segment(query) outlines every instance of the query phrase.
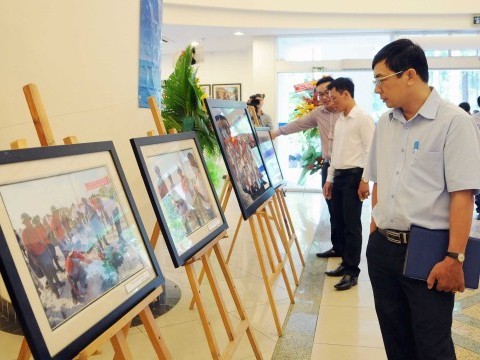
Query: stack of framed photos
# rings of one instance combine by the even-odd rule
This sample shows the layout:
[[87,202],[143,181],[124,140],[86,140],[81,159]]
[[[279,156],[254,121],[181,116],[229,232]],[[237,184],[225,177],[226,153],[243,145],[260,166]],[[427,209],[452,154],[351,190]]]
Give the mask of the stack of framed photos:
[[3,151],[0,158],[0,269],[33,356],[38,359],[71,359],[165,281],[154,255],[126,181],[112,142],[97,143]]
[[152,203],[168,249],[175,267],[181,266],[228,227],[213,186],[210,180],[197,138],[194,132],[178,134],[131,139],[131,143]]
[[242,102],[212,99],[206,99],[207,109],[213,124],[234,190],[244,219],[246,220],[267,200],[275,193],[270,181],[253,129],[249,113],[246,104]]

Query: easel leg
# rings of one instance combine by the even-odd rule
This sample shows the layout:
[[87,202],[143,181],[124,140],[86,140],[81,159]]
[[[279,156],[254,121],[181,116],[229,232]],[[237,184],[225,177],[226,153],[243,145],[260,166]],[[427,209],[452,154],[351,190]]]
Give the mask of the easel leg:
[[265,249],[270,266],[271,272],[275,274],[276,268],[273,258],[271,250],[269,243],[267,239],[267,235],[265,229],[263,225],[263,217],[261,214],[262,210],[261,211],[257,211],[254,216],[256,217],[260,230]]
[[302,251],[297,237],[294,229],[293,222],[290,215],[285,199],[285,195],[281,189],[277,189],[278,196],[280,208],[282,212],[283,216],[287,218],[288,226],[291,232],[290,239],[294,239],[297,249],[302,265],[303,266],[305,266],[305,263]]
[[233,249],[237,239],[239,231],[243,222],[243,218],[241,214],[239,217],[239,218],[233,239],[231,244],[229,250],[226,261],[227,265],[228,264],[230,259],[233,252]]
[[285,262],[281,255],[269,220],[268,215],[264,208],[259,217],[259,221],[262,225],[261,219],[262,217],[267,228],[268,232],[278,263],[281,268],[282,277],[283,277],[291,303],[294,304],[295,302],[293,293],[291,289],[287,274],[285,268]]
[[[297,286],[299,285],[299,281],[295,267],[294,261],[291,253],[290,244],[287,238],[284,230],[279,221],[278,216],[279,214],[276,212],[272,203],[269,203],[269,208],[272,215],[273,220],[280,236],[281,241],[283,245],[289,261],[295,285]],[[273,236],[273,234],[270,235]]]
[[257,232],[255,228],[255,223],[253,219],[258,216],[252,216],[249,218],[249,222],[255,247],[261,270],[262,275],[270,304],[272,311],[273,316],[278,335],[282,337],[282,330],[281,325],[279,320],[276,306],[271,287],[269,279],[266,272],[263,255],[259,244],[258,239]]
[[152,313],[150,307],[146,307],[139,315],[141,320],[144,325],[151,342],[153,345],[159,360],[166,360],[173,359],[167,347],[163,337],[160,333],[156,324]]
[[221,268],[223,274],[233,298],[235,304],[241,320],[248,322],[248,327],[246,331],[251,345],[255,355],[256,359],[262,359],[262,357],[260,349],[253,334],[252,328],[245,311],[241,302],[236,288],[233,282],[233,279],[227,266],[223,254],[219,245],[215,243],[214,250]]
[[120,331],[114,335],[111,339],[111,342],[115,352],[116,356],[120,360],[133,360],[134,358],[127,343],[125,335],[123,331]]
[[[122,330],[123,334],[124,334],[125,338],[127,337],[130,329],[131,322],[130,322],[124,326]],[[113,359],[116,360],[121,360],[121,355],[116,353],[115,354]]]
[[213,273],[212,268],[209,257],[210,253],[202,257],[202,264],[210,284],[213,294],[223,322],[229,339],[232,342],[234,338],[233,331],[233,327],[229,318],[223,298],[221,295],[218,285],[218,283]]
[[[200,274],[198,278],[198,283],[201,284],[202,284],[205,273],[205,270],[203,266],[202,267],[200,271]],[[193,310],[195,303],[195,298],[193,295],[189,306],[189,310]],[[207,256],[210,256],[211,252],[211,250],[209,250],[207,254]]]
[[20,360],[29,360],[31,356],[32,355],[27,341],[25,337],[24,336],[21,346],[17,359]]
[[200,287],[197,278],[195,270],[193,264],[186,264],[185,267],[190,284],[200,317],[207,339],[207,340],[211,353],[213,359],[220,359],[221,356],[217,342],[213,334],[212,329],[205,310],[201,297]]
[[150,242],[153,249],[155,249],[160,233],[160,229],[158,221],[156,221],[152,234],[151,239],[150,237]]

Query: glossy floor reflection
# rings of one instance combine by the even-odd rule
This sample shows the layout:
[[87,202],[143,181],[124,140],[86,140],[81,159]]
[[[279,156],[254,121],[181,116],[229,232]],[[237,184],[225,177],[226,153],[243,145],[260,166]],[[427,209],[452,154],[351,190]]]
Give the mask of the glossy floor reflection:
[[[286,197],[306,263],[303,270],[296,249],[292,249],[296,270],[300,277],[300,285],[295,288],[289,265],[286,269],[290,283],[295,293],[295,304],[291,305],[283,279],[279,276],[273,286],[273,292],[284,334],[282,338],[278,337],[248,223],[243,223],[229,265],[237,289],[251,323],[264,359],[296,359],[369,360],[386,359],[373,301],[366,265],[365,252],[366,243],[363,244],[361,271],[358,285],[347,291],[339,292],[332,287],[338,279],[326,278],[323,271],[336,268],[339,258],[319,259],[314,254],[330,248],[328,214],[321,194],[289,192]],[[163,240],[159,239],[156,251],[164,276],[177,285],[181,296],[180,301],[167,314],[155,319],[174,359],[212,359],[197,310],[189,310],[191,291],[184,268],[174,268]],[[480,359],[480,291],[467,291],[462,294],[457,294],[454,318],[453,334],[459,359]],[[209,286],[206,280],[201,287],[212,328],[221,349],[229,342]],[[156,355],[148,339],[143,324],[131,329],[127,339],[136,359],[156,359]],[[15,359],[18,354],[22,337],[0,332],[0,359]],[[240,212],[235,198],[232,193],[226,214],[230,228],[228,232],[230,237],[222,240],[221,245],[225,255],[229,250]],[[240,321],[216,260],[212,260],[217,278],[234,327]],[[255,359],[246,335],[234,354],[233,359]],[[91,358],[100,360],[112,359],[113,351],[111,344],[105,344],[101,349],[101,353]],[[363,209],[364,239],[367,239],[368,226],[370,218],[370,202],[365,202]],[[480,234],[480,221],[474,220],[473,231]]]

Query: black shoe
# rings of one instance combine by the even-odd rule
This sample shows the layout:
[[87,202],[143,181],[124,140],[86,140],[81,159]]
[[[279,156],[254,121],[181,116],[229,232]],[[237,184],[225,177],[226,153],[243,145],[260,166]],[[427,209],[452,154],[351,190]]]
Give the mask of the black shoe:
[[337,290],[341,291],[350,289],[353,286],[357,285],[358,279],[359,278],[351,275],[344,275],[340,281],[335,285],[334,286]]
[[321,253],[317,253],[316,256],[321,258],[338,257],[340,256],[335,252],[335,251],[332,247],[331,249]]
[[480,220],[480,213],[476,216],[476,220]]
[[345,267],[341,264],[335,269],[330,271],[326,271],[325,273],[327,276],[336,277],[344,276],[345,274]]

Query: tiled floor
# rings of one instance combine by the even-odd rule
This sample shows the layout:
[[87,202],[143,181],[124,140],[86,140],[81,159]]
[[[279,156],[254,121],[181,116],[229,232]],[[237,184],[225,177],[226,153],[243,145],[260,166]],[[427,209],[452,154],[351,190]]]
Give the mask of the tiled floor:
[[[329,227],[322,194],[306,193],[288,193],[287,199],[307,265],[302,269],[296,249],[292,249],[297,273],[301,275],[299,288],[294,287],[291,269],[287,266],[291,287],[295,292],[295,304],[291,306],[285,284],[280,275],[273,287],[280,320],[283,324],[284,337],[278,337],[248,223],[243,224],[230,261],[230,268],[237,289],[251,323],[264,359],[366,359],[371,360],[386,359],[379,328],[375,313],[371,288],[366,268],[366,261],[363,251],[359,284],[348,291],[340,292],[333,290],[333,284],[339,279],[325,278],[324,271],[336,267],[339,259],[317,259],[315,253],[329,248]],[[178,304],[170,311],[156,320],[161,332],[174,359],[211,359],[207,341],[196,309],[189,310],[191,292],[185,270],[173,267],[164,243],[160,239],[156,251],[164,276],[179,286],[182,295]],[[457,296],[453,333],[459,359],[480,359],[480,292],[469,291]],[[201,289],[205,299],[206,307],[213,330],[222,349],[229,343],[212,294],[206,281]],[[144,329],[141,325],[132,329],[128,337],[128,342],[137,359],[156,359],[155,354]],[[0,332],[0,359],[16,359],[22,338],[18,336]],[[213,261],[218,281],[234,326],[238,323],[239,317],[217,264]],[[238,205],[232,193],[226,215],[230,226],[229,233],[232,237],[239,217]],[[234,355],[234,359],[255,359],[246,335]],[[101,349],[101,353],[91,358],[100,360],[113,358],[112,346],[107,343]],[[370,202],[365,202],[363,211],[364,240],[367,236],[370,214]],[[231,244],[231,237],[220,241],[225,255]],[[473,230],[480,233],[480,222],[475,222]]]

